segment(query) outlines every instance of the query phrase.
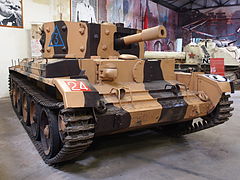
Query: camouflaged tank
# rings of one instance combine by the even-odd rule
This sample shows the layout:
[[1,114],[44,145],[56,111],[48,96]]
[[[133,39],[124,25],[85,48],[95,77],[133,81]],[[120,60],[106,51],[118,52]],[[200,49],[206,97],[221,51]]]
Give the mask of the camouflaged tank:
[[172,58],[176,59],[175,70],[183,72],[192,71],[196,71],[201,72],[210,73],[210,63],[212,58],[224,58],[224,76],[233,81],[236,90],[240,90],[240,50],[238,47],[231,45],[236,41],[229,42],[217,40],[207,39],[201,39],[197,44],[192,42],[188,44],[183,48],[183,52],[172,52],[150,51],[145,51],[144,58],[157,59],[167,59]]
[[[54,164],[72,159],[78,156],[90,146],[96,136],[123,132],[143,128],[154,127],[169,134],[182,135],[198,131],[224,123],[231,115],[232,108],[228,93],[233,92],[233,87],[230,81],[221,76],[199,73],[192,73],[174,72],[175,59],[159,60],[143,59],[144,53],[144,41],[167,37],[164,26],[153,27],[142,31],[123,27],[123,24],[114,24],[106,23],[98,24],[82,22],[73,22],[57,21],[44,24],[42,28],[41,39],[43,57],[39,59],[23,59],[19,64],[9,68],[10,76],[9,81],[12,104],[15,111],[44,161],[48,164]],[[197,117],[202,117],[195,122]]]

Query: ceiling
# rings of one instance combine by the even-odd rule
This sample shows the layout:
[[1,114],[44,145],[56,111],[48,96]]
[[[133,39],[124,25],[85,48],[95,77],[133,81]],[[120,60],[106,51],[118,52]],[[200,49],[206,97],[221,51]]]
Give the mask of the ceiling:
[[211,8],[216,8],[220,7],[233,6],[240,5],[240,0],[151,0],[168,8],[179,12],[189,10],[197,10]]

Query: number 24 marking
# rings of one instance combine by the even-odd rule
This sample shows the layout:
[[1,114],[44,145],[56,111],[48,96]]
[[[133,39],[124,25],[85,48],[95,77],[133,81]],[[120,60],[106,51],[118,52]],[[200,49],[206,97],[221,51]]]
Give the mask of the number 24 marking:
[[72,91],[91,91],[91,90],[86,84],[81,81],[65,81],[65,82],[71,90]]

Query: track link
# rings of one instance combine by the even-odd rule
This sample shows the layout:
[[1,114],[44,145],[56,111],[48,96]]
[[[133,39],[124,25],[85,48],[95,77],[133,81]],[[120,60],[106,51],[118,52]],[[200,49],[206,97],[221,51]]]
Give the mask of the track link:
[[[65,132],[63,132],[67,135],[63,140],[63,145],[61,149],[58,154],[54,157],[50,159],[45,159],[46,164],[54,164],[72,159],[77,157],[84,151],[85,151],[92,142],[93,136],[94,138],[94,133],[91,131],[94,130],[94,124],[89,124],[89,121],[87,121],[83,118],[82,120],[80,115],[79,117],[78,115],[78,120],[75,118],[73,122],[69,120],[66,124]],[[74,117],[76,113],[72,113],[72,112],[69,113],[65,111],[63,115],[65,120],[66,119],[72,119],[68,117]],[[73,131],[72,129],[78,129],[77,131]]]
[[18,113],[17,109],[13,106],[14,110],[18,117],[21,121],[24,127],[32,141],[42,158],[47,164],[52,165],[73,159],[77,157],[89,147],[93,140],[94,134],[94,118],[92,114],[91,115],[92,109],[63,109],[63,102],[60,102],[48,96],[39,90],[31,84],[25,80],[18,77],[13,74],[11,74],[9,78],[9,88],[11,100],[12,100],[12,94],[11,83],[13,83],[23,90],[37,102],[41,106],[50,110],[54,110],[55,112],[59,112],[63,118],[66,127],[63,132],[64,136],[61,138],[62,142],[61,147],[58,153],[54,157],[48,158],[45,154],[40,141],[36,141],[33,136],[31,132],[31,128],[23,123],[21,115]]
[[229,100],[230,96],[231,95],[227,95],[223,94],[220,100],[220,101],[216,107],[213,112],[212,112],[208,115],[204,117],[202,117],[202,120],[192,123],[191,121],[187,122],[180,123],[176,124],[168,125],[164,127],[163,128],[164,132],[169,135],[178,136],[184,135],[197,132],[203,130],[214,127],[223,123],[229,120],[229,116],[230,118],[232,116],[231,111],[235,110],[234,109],[234,108],[229,106],[234,102]]

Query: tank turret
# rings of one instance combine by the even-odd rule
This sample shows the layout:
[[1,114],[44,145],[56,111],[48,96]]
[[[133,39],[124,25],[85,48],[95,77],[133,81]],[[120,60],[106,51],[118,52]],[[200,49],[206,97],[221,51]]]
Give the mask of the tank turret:
[[130,54],[135,55],[140,58],[144,58],[144,45],[143,41],[147,41],[166,37],[166,29],[162,26],[158,26],[141,31],[136,29],[128,28],[124,28],[123,24],[121,23],[116,24],[106,23],[99,24],[83,22],[77,22],[57,21],[55,22],[45,23],[42,28],[41,39],[43,58],[89,58],[92,56],[99,56],[102,58],[107,58],[110,56],[118,56],[122,54]]

